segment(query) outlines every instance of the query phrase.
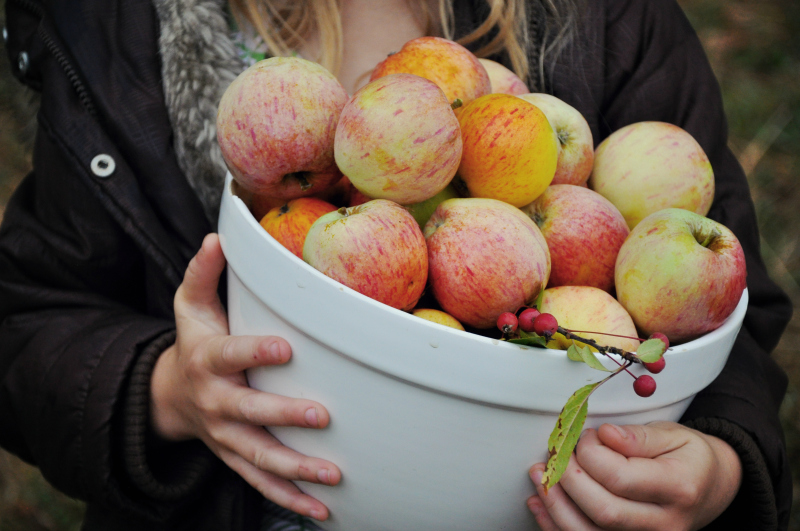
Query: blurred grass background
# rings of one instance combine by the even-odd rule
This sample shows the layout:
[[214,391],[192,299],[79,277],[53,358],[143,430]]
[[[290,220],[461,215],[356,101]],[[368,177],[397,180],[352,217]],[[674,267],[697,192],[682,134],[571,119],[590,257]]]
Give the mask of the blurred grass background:
[[[679,0],[699,35],[722,87],[730,128],[730,145],[747,172],[757,210],[762,239],[762,251],[772,276],[792,298],[796,309],[800,308],[800,115],[800,3],[796,0]],[[80,529],[84,504],[67,497],[50,487],[35,468],[0,450],[0,531],[70,531]],[[4,49],[0,57],[0,220],[12,191],[29,169],[32,134],[29,96],[11,76]],[[800,531],[800,420],[800,315],[796,314],[773,355],[789,374],[790,386],[781,413],[794,474],[795,500],[790,530]],[[0,26],[4,26],[4,15],[0,14]],[[0,0],[0,12],[5,2]]]

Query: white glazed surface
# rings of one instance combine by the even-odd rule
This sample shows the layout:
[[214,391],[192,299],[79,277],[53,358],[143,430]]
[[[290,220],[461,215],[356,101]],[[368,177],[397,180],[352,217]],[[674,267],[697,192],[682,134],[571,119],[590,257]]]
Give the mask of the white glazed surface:
[[[259,226],[240,199],[232,194],[229,174],[223,196],[219,227],[223,250],[228,260],[228,300],[231,334],[282,335],[293,347],[293,359],[285,366],[250,370],[247,376],[252,387],[274,393],[317,400],[329,410],[332,422],[327,429],[271,428],[271,432],[285,444],[305,454],[332,460],[342,469],[343,480],[336,488],[302,483],[301,488],[330,507],[331,517],[322,526],[328,530],[434,530],[537,529],[524,501],[534,491],[526,472],[531,465],[547,458],[546,440],[565,401],[579,387],[602,379],[606,374],[567,359],[564,352],[516,346],[438,325],[378,303],[320,274],[281,246]],[[667,368],[656,376],[658,391],[647,399],[634,395],[631,378],[622,373],[598,389],[590,398],[588,428],[607,422],[627,424],[679,419],[694,396],[721,372],[747,309],[747,291],[724,326],[694,341],[671,348],[666,355]],[[635,375],[644,371],[638,366],[631,369]]]

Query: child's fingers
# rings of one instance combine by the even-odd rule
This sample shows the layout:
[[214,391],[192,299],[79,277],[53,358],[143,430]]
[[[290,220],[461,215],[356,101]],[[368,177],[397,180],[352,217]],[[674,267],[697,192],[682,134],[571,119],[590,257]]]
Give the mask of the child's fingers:
[[320,404],[311,400],[291,398],[283,396],[259,391],[243,387],[236,387],[225,393],[223,400],[223,410],[221,414],[224,418],[241,423],[257,426],[293,426],[307,428],[323,428],[327,426],[330,419],[327,410]]
[[669,422],[656,422],[646,425],[634,425],[618,426],[610,424],[603,424],[598,430],[598,437],[602,443],[626,457],[656,458],[661,455],[675,451],[688,442],[686,430],[678,424]]
[[199,251],[191,260],[184,275],[182,286],[183,296],[191,303],[200,304],[214,304],[217,300],[217,290],[220,276],[224,270],[226,263],[217,234],[212,233],[206,236]]
[[[545,530],[555,529],[581,531],[588,530],[595,531],[599,529],[574,502],[564,490],[560,483],[549,489],[545,496],[541,480],[545,468],[544,464],[538,463],[531,468],[530,474],[538,493],[538,498],[547,515],[538,515],[534,512],[538,522],[542,522],[546,526]],[[536,499],[532,501],[535,510]],[[531,508],[531,501],[528,506]]]
[[227,450],[222,450],[219,455],[224,462],[258,491],[261,495],[279,505],[296,513],[319,520],[327,520],[329,513],[327,507],[316,499],[300,491],[298,487],[290,481],[259,469],[237,453]]
[[675,475],[675,471],[685,468],[674,459],[664,460],[634,457],[628,458],[603,444],[595,430],[585,430],[576,449],[577,462],[589,476],[611,493],[622,498],[643,502],[658,503],[669,503],[686,488],[687,479],[691,476],[690,471],[684,474]]
[[253,367],[284,364],[291,358],[291,348],[287,341],[281,338],[273,336],[225,336],[221,335],[208,339],[205,357],[205,362],[212,373],[219,375],[225,375],[237,373]]
[[538,495],[533,495],[527,501],[527,506],[536,519],[538,525],[541,531],[561,531],[547,511]]

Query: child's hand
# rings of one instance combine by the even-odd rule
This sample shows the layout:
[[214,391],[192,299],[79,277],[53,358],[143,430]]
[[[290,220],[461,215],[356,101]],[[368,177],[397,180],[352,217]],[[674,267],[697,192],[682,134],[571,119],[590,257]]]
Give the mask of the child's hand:
[[333,485],[338,483],[341,475],[339,469],[328,461],[304,456],[285,447],[261,426],[289,426],[324,428],[329,422],[328,412],[321,404],[309,400],[293,399],[253,390],[247,386],[244,370],[251,367],[282,364],[291,358],[291,348],[285,340],[275,337],[230,336],[226,316],[217,294],[217,288],[225,263],[217,235],[209,235],[204,241],[201,249],[190,263],[175,297],[177,336],[176,343],[162,354],[156,364],[151,382],[151,424],[156,434],[167,440],[200,439],[224,462],[267,498],[298,513],[322,520],[327,518],[328,510],[322,503],[300,491],[290,480],[300,480]]
[[619,427],[604,423],[598,430],[585,430],[559,483],[545,495],[540,481],[545,465],[539,462],[530,469],[531,477],[537,487],[538,495],[530,498],[527,503],[543,531],[598,529],[633,530],[649,529],[678,530],[698,529],[711,522],[727,508],[737,493],[741,482],[741,464],[735,451],[722,440],[671,422],[657,422],[652,424]]

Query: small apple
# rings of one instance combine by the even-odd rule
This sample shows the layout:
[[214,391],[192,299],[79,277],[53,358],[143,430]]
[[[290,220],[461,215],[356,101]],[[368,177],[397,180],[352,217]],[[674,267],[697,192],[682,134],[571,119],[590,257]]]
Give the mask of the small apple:
[[668,337],[671,344],[691,340],[719,327],[736,307],[746,286],[746,268],[743,250],[736,236],[722,224],[690,211],[674,208],[659,211],[646,217],[634,228],[621,248],[617,259],[615,277],[618,300],[628,311],[643,334],[649,335],[659,331]]
[[424,201],[405,206],[419,224],[422,229],[439,204],[445,200],[460,197],[460,196],[452,182],[443,190],[432,197]]
[[432,293],[442,309],[463,323],[478,328],[493,328],[499,315],[532,303],[547,283],[550,271],[550,257],[545,240],[535,223],[519,209],[504,202],[492,199],[470,198],[455,198],[441,202],[423,230],[427,244],[429,261],[429,281]]
[[491,93],[498,93],[514,95],[526,94],[530,92],[526,84],[512,71],[503,65],[493,60],[483,58],[479,58],[480,63],[484,66],[490,79],[491,89]]
[[343,207],[320,217],[311,227],[307,235],[303,249],[303,259],[317,270],[360,293],[397,309],[408,310],[414,307],[424,291],[428,273],[428,262],[425,240],[416,221],[402,206],[387,200],[374,200],[355,207],[347,208]]
[[459,321],[449,314],[440,310],[424,308],[412,310],[412,315],[445,326],[464,331],[465,330]]
[[458,98],[465,104],[492,91],[488,73],[475,55],[462,45],[444,38],[428,36],[410,40],[397,52],[390,55],[376,66],[371,75],[370,82],[390,74],[402,73],[413,74],[426,78],[438,85],[443,90],[449,104]]
[[547,117],[557,136],[559,144],[558,164],[552,184],[569,184],[585,186],[592,171],[594,160],[594,148],[592,132],[586,120],[578,110],[557,97],[542,93],[531,93],[518,96],[539,107]]
[[621,212],[631,229],[644,218],[650,214],[666,208],[682,208],[704,216],[708,213],[714,196],[714,176],[710,162],[702,148],[691,135],[679,127],[667,123],[651,121],[634,123],[615,131],[599,145],[595,153],[594,167],[588,183],[590,187],[611,201]]
[[618,252],[630,231],[624,219],[615,206],[598,193],[580,186],[562,184],[549,186],[534,202],[522,208],[537,224],[547,242],[551,257],[551,271],[548,287],[567,285],[591,286],[610,292],[614,286],[614,268]]
[[334,205],[320,199],[309,197],[304,197],[291,200],[283,205],[272,209],[261,219],[260,224],[268,233],[291,252],[302,259],[302,251],[306,235],[312,224],[321,216],[337,209]]
[[260,195],[285,200],[316,194],[340,179],[341,173],[336,166],[333,154],[333,145],[336,126],[342,109],[348,100],[348,93],[332,74],[316,63],[295,57],[273,57],[256,63],[240,74],[224,92],[219,105],[216,124],[218,141],[225,161],[233,177],[243,188]]
[[463,152],[458,174],[467,186],[471,197],[490,198],[504,201],[517,207],[527,205],[542,193],[552,181],[556,170],[558,155],[558,140],[544,113],[536,106],[516,96],[501,94],[491,94],[479,98],[464,106],[458,115],[463,143]]
[[462,142],[458,120],[440,88],[431,81],[412,74],[391,74],[372,81],[357,91],[343,109],[336,131],[334,146],[335,161],[354,187],[370,198],[388,199],[401,204],[411,204],[427,200],[445,188],[457,171],[462,152]]
[[[576,332],[579,336],[595,340],[601,345],[612,346],[632,352],[638,350],[639,341],[605,334],[611,334],[633,338],[638,337],[634,321],[622,305],[607,292],[590,286],[561,286],[546,289],[543,294],[540,312],[555,315],[559,326]],[[573,341],[558,333],[548,342],[548,348],[567,350]],[[579,333],[580,331],[599,332],[599,333]]]

